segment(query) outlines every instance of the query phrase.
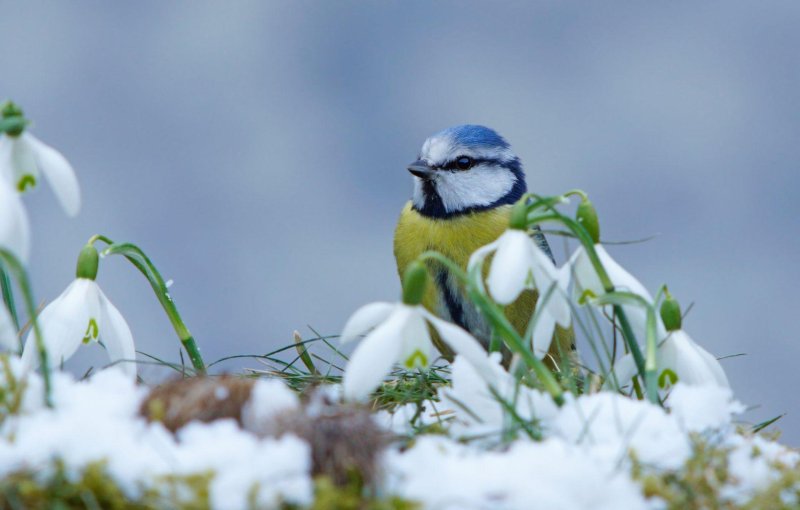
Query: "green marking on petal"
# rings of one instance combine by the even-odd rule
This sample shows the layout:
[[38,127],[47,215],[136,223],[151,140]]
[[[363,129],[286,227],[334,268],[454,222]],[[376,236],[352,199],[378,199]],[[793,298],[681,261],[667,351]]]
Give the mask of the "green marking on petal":
[[26,174],[21,177],[17,183],[17,188],[19,192],[25,192],[28,187],[32,188],[36,186],[36,180],[34,176],[30,174]]
[[[668,384],[674,386],[678,380],[678,376],[673,370],[669,369],[663,370],[658,379],[658,386],[663,390]],[[669,378],[669,384],[667,381]]]
[[93,340],[96,340],[99,334],[99,328],[97,323],[94,318],[90,318],[85,334],[83,338],[83,343],[87,344]]
[[587,301],[588,301],[597,297],[597,296],[592,290],[588,289],[585,289],[581,294],[578,299],[579,304],[583,305],[587,303]]
[[411,369],[420,366],[427,366],[427,357],[421,350],[417,349],[406,359],[404,364],[406,368]]

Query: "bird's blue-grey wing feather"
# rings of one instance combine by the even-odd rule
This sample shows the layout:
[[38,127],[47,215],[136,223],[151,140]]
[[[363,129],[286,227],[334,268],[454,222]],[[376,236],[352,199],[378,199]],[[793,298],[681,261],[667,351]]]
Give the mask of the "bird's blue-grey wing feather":
[[555,264],[554,258],[548,242],[544,234],[541,229],[538,225],[535,225],[530,228],[530,235],[537,245],[551,260]]

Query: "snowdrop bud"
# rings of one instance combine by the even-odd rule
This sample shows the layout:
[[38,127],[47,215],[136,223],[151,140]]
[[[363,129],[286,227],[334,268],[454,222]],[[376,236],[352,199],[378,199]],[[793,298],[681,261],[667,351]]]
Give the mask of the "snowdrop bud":
[[2,111],[2,115],[4,130],[9,136],[16,137],[20,135],[23,131],[27,122],[23,115],[22,110],[17,105],[10,101],[7,101],[3,106]]
[[91,280],[95,280],[97,274],[99,261],[99,255],[97,250],[92,244],[87,244],[81,251],[78,258],[76,273],[76,278],[82,278]]
[[404,273],[403,280],[403,303],[413,306],[421,303],[426,289],[428,276],[427,269],[423,263],[416,261],[411,263]]
[[526,198],[522,198],[513,206],[510,217],[510,222],[509,227],[512,229],[523,230],[523,231],[528,229],[527,220],[527,213],[528,211]]
[[682,329],[682,319],[680,305],[667,291],[666,298],[662,304],[660,310],[662,321],[667,331],[676,331]]
[[587,197],[583,197],[582,200],[577,209],[576,216],[577,222],[583,226],[590,235],[595,244],[600,242],[600,229],[597,214],[593,204]]

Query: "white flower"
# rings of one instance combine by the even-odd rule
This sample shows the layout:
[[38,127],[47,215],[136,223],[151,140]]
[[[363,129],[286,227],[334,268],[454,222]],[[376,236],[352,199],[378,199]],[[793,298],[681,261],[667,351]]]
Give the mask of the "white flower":
[[347,322],[341,335],[342,344],[351,341],[360,335],[370,331],[351,355],[343,377],[344,398],[355,400],[363,399],[378,386],[397,360],[407,368],[427,367],[432,359],[434,349],[428,328],[429,323],[453,351],[461,355],[486,377],[493,377],[493,372],[486,353],[478,341],[460,327],[435,317],[421,306],[401,303],[379,303],[367,304],[355,312]]
[[[720,363],[714,356],[694,342],[683,329],[670,332],[666,339],[657,347],[657,372],[660,377],[665,370],[671,370],[678,378],[679,382],[689,385],[714,385],[726,388],[730,388],[728,380]],[[614,368],[619,384],[623,385],[633,377],[636,372],[636,368],[632,357],[629,353],[616,363]]]
[[451,368],[451,386],[440,386],[438,393],[442,405],[447,407],[438,409],[441,414],[452,412],[454,417],[449,428],[451,437],[470,437],[474,439],[483,436],[491,442],[502,437],[497,433],[510,423],[508,411],[498,399],[513,407],[516,415],[526,421],[551,419],[558,414],[559,408],[548,394],[521,384],[502,367],[500,353],[492,353],[489,357],[489,363],[493,371],[493,377],[489,379],[484,375],[479,374],[472,365],[461,356],[456,356]]
[[533,350],[539,358],[544,357],[549,349],[556,323],[567,329],[571,323],[570,307],[567,296],[567,289],[569,281],[569,266],[557,268],[551,259],[536,243],[527,232],[517,229],[508,229],[495,241],[479,249],[471,256],[469,264],[470,272],[480,265],[489,253],[495,251],[486,281],[490,294],[498,304],[511,304],[526,288],[539,290],[536,312],[538,316],[533,333]]
[[6,183],[0,178],[0,247],[11,251],[22,263],[27,263],[30,249],[30,228],[27,214],[19,195]]
[[[85,278],[77,278],[65,290],[62,294],[42,311],[38,318],[51,367],[56,367],[74,354],[82,343],[102,341],[112,363],[119,361],[119,367],[132,378],[136,377],[135,350],[132,334],[129,327],[120,313],[105,295],[95,281]],[[32,331],[27,337],[22,358],[28,368],[38,367],[39,357]]]
[[45,176],[66,213],[70,216],[75,216],[79,212],[81,203],[80,190],[73,168],[63,155],[53,148],[45,144],[26,131],[17,136],[0,135],[0,177],[12,186],[20,191],[24,191],[28,186],[37,186],[41,172]]
[[[610,256],[600,243],[594,245],[595,250],[612,283],[617,291],[626,291],[640,296],[649,302],[653,303],[653,298],[646,288],[632,275],[621,266]],[[605,290],[584,247],[580,246],[570,258],[569,264],[572,268],[575,281],[575,291],[579,295],[588,290],[598,296],[605,294]],[[640,306],[627,304],[622,306],[640,342],[645,340],[647,313],[646,309]],[[666,330],[660,318],[656,313],[657,338],[662,340],[666,335]]]

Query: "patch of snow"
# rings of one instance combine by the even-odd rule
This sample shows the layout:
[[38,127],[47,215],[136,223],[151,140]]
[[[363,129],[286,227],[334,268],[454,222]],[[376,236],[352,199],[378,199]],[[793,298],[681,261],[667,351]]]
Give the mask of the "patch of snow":
[[270,430],[272,422],[276,416],[299,408],[300,402],[298,396],[280,380],[274,379],[260,379],[255,382],[249,399],[242,410],[242,422],[245,429],[258,433],[265,433]]
[[506,510],[538,508],[553,510],[592,509],[596,510],[624,508],[630,510],[649,508],[638,487],[623,470],[600,470],[585,451],[556,438],[540,442],[517,441],[506,451],[483,451],[441,436],[421,437],[408,451],[389,453],[386,462],[389,472],[389,492],[421,502],[426,509],[501,509]]
[[729,388],[713,385],[698,386],[682,384],[677,384],[670,394],[667,403],[672,415],[687,431],[700,432],[710,429],[720,429],[729,426],[734,415],[742,413],[745,409],[744,405],[733,399],[733,394]]
[[[109,473],[129,498],[138,498],[146,488],[156,489],[163,476],[214,473],[210,488],[213,507],[221,509],[248,508],[248,494],[254,494],[259,504],[266,508],[278,508],[283,501],[301,505],[309,504],[314,496],[310,473],[310,449],[306,443],[291,435],[276,439],[262,439],[242,429],[231,419],[208,423],[194,422],[183,428],[177,438],[158,423],[149,423],[137,413],[147,389],[136,385],[118,368],[109,368],[94,375],[86,381],[76,381],[68,374],[53,372],[53,410],[44,407],[41,395],[41,381],[37,374],[28,374],[24,408],[18,415],[8,417],[0,428],[0,478],[16,471],[27,471],[45,477],[52,472],[55,460],[63,461],[68,477],[76,479],[87,465],[99,461],[105,461]],[[262,418],[281,409],[297,405],[297,397],[280,382],[258,382],[253,413]]]

